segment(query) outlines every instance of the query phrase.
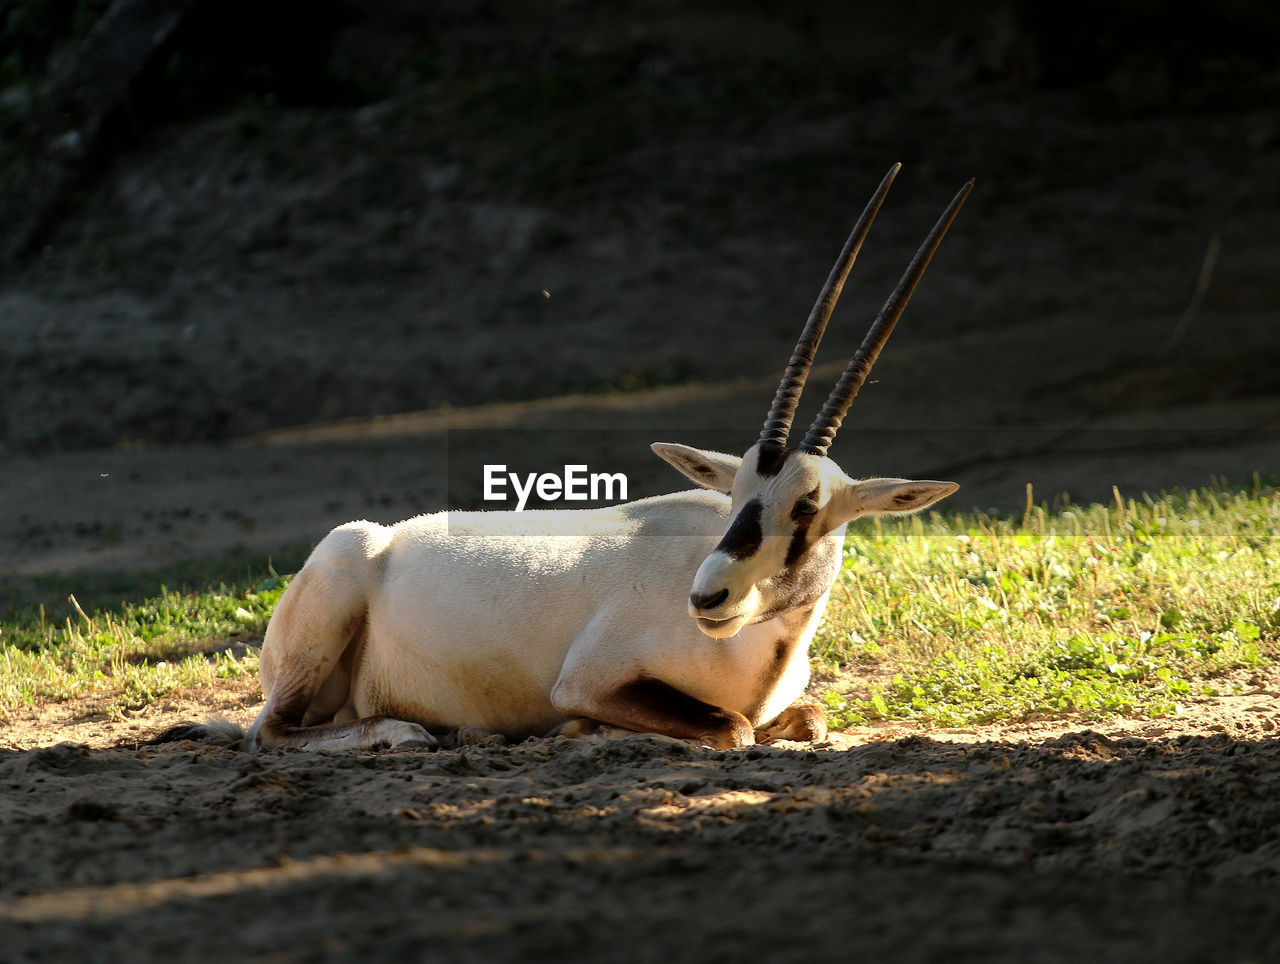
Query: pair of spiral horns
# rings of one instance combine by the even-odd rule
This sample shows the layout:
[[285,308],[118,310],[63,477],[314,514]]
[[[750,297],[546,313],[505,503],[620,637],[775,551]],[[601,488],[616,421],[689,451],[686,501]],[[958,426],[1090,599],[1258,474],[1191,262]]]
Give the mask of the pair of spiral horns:
[[[922,244],[896,287],[878,314],[864,339],[799,446],[800,450],[825,456],[854,398],[860,390],[941,241],[973,186],[972,179],[957,193]],[[812,310],[779,386],[759,439],[760,443],[776,443],[785,448],[798,403],[825,328],[860,249],[901,165],[896,163],[885,176],[855,225]]]

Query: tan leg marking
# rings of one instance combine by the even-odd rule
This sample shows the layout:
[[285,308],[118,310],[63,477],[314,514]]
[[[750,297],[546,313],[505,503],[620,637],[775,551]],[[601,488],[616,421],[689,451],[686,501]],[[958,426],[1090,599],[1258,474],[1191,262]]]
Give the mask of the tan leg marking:
[[802,742],[818,742],[826,739],[828,731],[825,709],[817,704],[808,703],[790,706],[779,714],[777,718],[756,730],[754,735],[759,743],[768,743],[783,740]]

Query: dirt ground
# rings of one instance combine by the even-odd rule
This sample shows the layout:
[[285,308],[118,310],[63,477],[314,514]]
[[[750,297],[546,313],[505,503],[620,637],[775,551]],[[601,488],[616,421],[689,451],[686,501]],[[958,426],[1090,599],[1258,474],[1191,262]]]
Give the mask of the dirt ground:
[[427,953],[445,960],[805,959],[872,955],[893,960],[1270,961],[1280,955],[1280,740],[1280,673],[1224,680],[1224,696],[1189,705],[1178,719],[1110,721],[1087,728],[1065,721],[926,731],[900,725],[860,729],[814,747],[793,744],[720,752],[648,735],[598,745],[546,738],[512,746],[365,754],[247,753],[186,742],[150,748],[137,743],[164,725],[202,711],[247,720],[257,694],[249,683],[205,697],[187,694],[124,724],[69,720],[53,711],[14,726],[17,748],[0,751],[0,939],[6,960],[130,959],[393,960]]
[[[825,53],[867,65],[796,107],[794,77],[768,96],[739,82],[797,37],[765,22],[698,21],[699,44],[672,42],[690,23],[631,36],[633,69],[600,104],[564,99],[561,59],[613,57],[600,21],[566,3],[567,20],[530,26],[497,63],[555,46],[539,70],[549,101],[531,105],[500,84],[472,96],[419,89],[347,110],[259,104],[149,129],[79,197],[37,258],[0,278],[0,576],[9,606],[39,601],[40,579],[170,568],[237,549],[265,556],[358,516],[386,522],[475,498],[452,454],[483,439],[504,461],[571,459],[633,476],[633,497],[680,484],[646,449],[659,438],[740,450],[752,442],[808,306],[862,201],[892,161],[905,163],[827,337],[801,421],[813,411],[938,210],[970,175],[977,187],[832,452],[849,472],[956,479],[959,505],[1020,510],[1026,495],[1091,499],[1280,474],[1280,190],[1274,68],[1242,86],[1194,90],[1142,60],[1074,89],[1004,83],[1019,49],[996,31],[977,44],[940,34],[898,60],[876,32],[830,31]],[[0,730],[0,960],[763,959],[1280,961],[1280,678],[1271,672],[1224,681],[1224,693],[1163,720],[1044,721],[949,731],[872,727],[814,747],[783,745],[722,753],[644,735],[603,745],[537,739],[516,746],[343,755],[241,752],[196,744],[142,745],[172,722],[216,713],[247,722],[262,695],[250,681],[178,696],[122,723],[105,723],[91,703],[45,708]],[[612,136],[629,134],[601,151],[582,132]]]

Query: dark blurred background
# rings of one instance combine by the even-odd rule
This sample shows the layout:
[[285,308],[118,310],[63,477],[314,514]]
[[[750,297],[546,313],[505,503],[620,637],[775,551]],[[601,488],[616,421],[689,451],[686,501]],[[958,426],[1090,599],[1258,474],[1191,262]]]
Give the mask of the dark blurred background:
[[[873,431],[900,430],[902,455],[873,471],[960,473],[975,498],[1004,498],[1033,480],[1041,491],[1092,495],[1119,481],[1150,487],[1273,474],[1280,378],[1280,7],[1271,2],[927,2],[593,2],[280,0],[7,0],[0,8],[0,449],[12,466],[39,467],[62,452],[150,452],[337,420],[587,393],[589,402],[674,385],[710,388],[638,417],[642,426],[695,444],[697,426],[740,427],[747,446],[816,291],[864,200],[893,161],[905,164],[823,346],[820,397],[944,203],[968,177],[978,183],[850,421]],[[845,463],[857,438],[852,427],[833,452]],[[1124,457],[1130,475],[1097,474]],[[742,402],[720,390],[747,379]]]

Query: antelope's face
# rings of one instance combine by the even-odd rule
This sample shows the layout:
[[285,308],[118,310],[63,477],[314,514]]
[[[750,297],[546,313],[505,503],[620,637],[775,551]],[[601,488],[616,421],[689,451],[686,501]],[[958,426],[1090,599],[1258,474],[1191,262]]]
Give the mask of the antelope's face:
[[788,449],[787,440],[799,398],[821,338],[850,269],[900,166],[892,167],[856,224],[812,311],[779,386],[758,442],[741,458],[658,442],[653,450],[699,484],[731,495],[731,520],[716,549],[699,565],[689,597],[689,610],[702,632],[714,638],[729,638],[748,625],[818,602],[830,588],[840,568],[840,550],[847,522],[861,515],[908,514],[925,508],[959,488],[955,483],[893,479],[852,480],[825,454],[851,404],[892,331],[946,231],[973,185],[971,181],[956,195],[923,243],[798,448]]
[[755,444],[741,459],[673,444],[654,444],[654,450],[699,484],[731,495],[731,519],[719,543],[697,570],[689,597],[689,611],[704,634],[717,638],[731,637],[745,626],[817,603],[829,590],[840,569],[840,555],[846,524],[858,516],[874,514],[903,514],[921,510],[956,490],[955,483],[890,479],[851,480],[830,458],[801,450],[786,450],[774,442]]

